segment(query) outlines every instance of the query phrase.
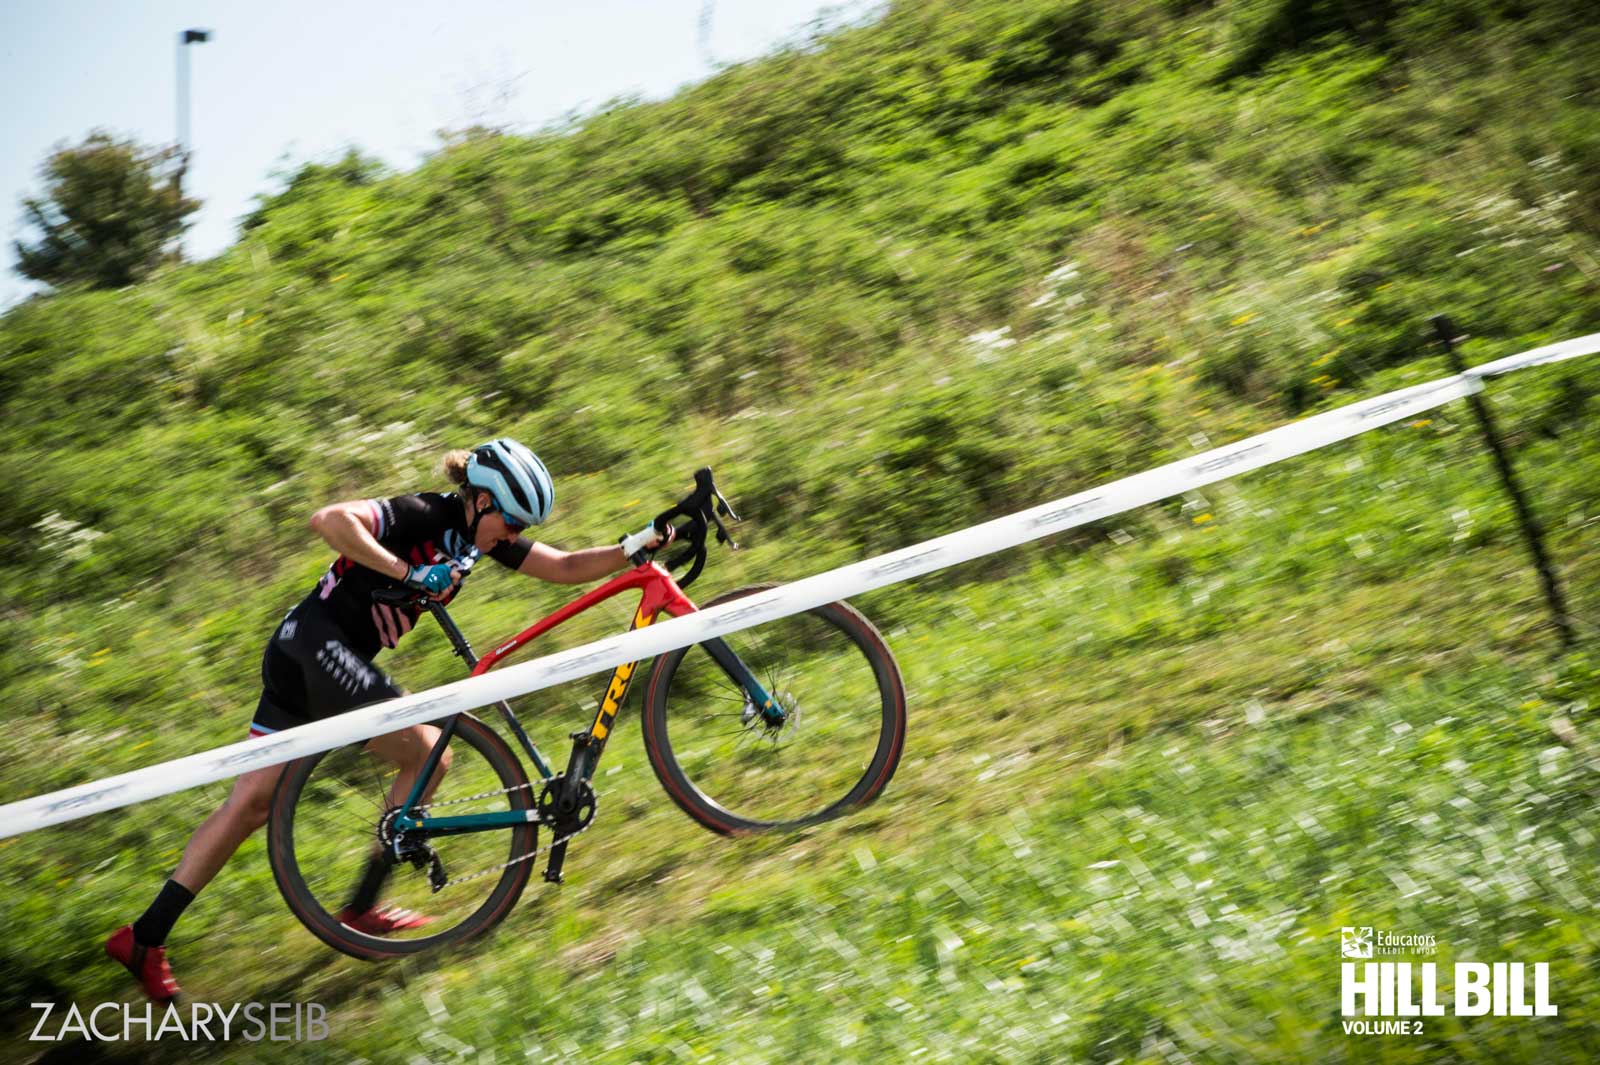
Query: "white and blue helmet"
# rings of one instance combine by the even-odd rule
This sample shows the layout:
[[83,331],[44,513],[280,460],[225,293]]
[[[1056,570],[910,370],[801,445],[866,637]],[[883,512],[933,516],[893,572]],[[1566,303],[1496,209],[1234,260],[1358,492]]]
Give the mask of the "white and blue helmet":
[[466,466],[466,484],[488,491],[502,511],[512,519],[525,525],[540,525],[549,515],[554,499],[553,482],[544,464],[530,449],[512,439],[501,438],[480,445],[472,450]]

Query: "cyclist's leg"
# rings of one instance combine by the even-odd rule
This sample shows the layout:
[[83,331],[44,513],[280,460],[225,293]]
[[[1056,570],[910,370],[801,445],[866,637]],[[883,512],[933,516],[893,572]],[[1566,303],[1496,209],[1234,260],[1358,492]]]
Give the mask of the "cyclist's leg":
[[[408,795],[429,753],[441,734],[440,728],[429,724],[418,724],[395,732],[375,737],[367,742],[366,749],[399,767],[399,771],[388,791],[388,801],[391,806],[398,806]],[[440,760],[423,792],[422,801],[426,802],[448,771],[452,760],[451,750],[447,747],[441,754]]]
[[[303,665],[308,703],[319,718],[397,697],[405,692],[368,659],[349,646],[343,634],[330,625],[313,625],[302,629],[297,650]],[[431,724],[418,724],[366,740],[365,749],[399,768],[386,796],[390,806],[403,802],[441,731]],[[446,748],[424,794],[425,799],[436,788],[450,764],[450,752]]]
[[[142,915],[130,925],[131,950],[142,959],[134,968],[147,992],[157,998],[169,997],[178,990],[165,960],[163,945],[175,924],[200,892],[214,877],[243,840],[262,825],[283,766],[274,766],[245,773],[235,781],[228,798],[193,832],[178,865]],[[297,723],[282,707],[286,700],[278,686],[293,682],[296,669],[275,649],[281,629],[269,643],[262,660],[263,694],[251,727],[251,735],[258,735]],[[106,947],[113,957],[123,960],[121,945],[113,942]]]
[[[267,822],[273,795],[284,766],[276,765],[243,773],[235,781],[227,799],[195,830],[171,879],[196,895],[210,881],[242,842]],[[298,662],[287,650],[282,625],[267,647],[263,660],[263,690],[250,726],[251,737],[271,734],[310,720],[303,712],[305,687]]]
[[[403,690],[354,647],[339,628],[316,617],[303,618],[295,637],[293,652],[302,665],[307,702],[318,719],[403,695]],[[440,731],[431,725],[415,725],[365,741],[363,748],[399,770],[386,788],[386,802],[393,807],[404,801]],[[343,915],[363,915],[374,908],[392,867],[375,840],[360,868],[356,871]],[[436,787],[448,765],[448,750],[429,784],[428,795]]]
[[245,839],[266,823],[274,791],[284,766],[277,765],[245,773],[236,779],[228,798],[195,830],[171,878],[195,895],[208,884]]
[[[411,792],[411,787],[440,734],[433,724],[413,724],[413,726],[366,740],[366,749],[400,768],[389,788],[389,806],[399,806]],[[358,878],[341,915],[341,919],[373,914],[392,867],[376,845],[366,857],[366,866]],[[429,800],[450,767],[450,748],[446,747],[440,755],[432,778],[422,792],[422,802]],[[417,918],[407,910],[391,917],[403,922],[402,927],[411,927],[407,922]]]

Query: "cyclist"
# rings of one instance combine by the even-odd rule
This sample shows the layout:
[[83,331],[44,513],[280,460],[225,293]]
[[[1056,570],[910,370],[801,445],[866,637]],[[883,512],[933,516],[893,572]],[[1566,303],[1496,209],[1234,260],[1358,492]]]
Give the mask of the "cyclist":
[[[458,490],[333,503],[312,515],[310,525],[339,555],[312,591],[284,617],[267,646],[262,663],[263,691],[248,732],[253,738],[403,694],[371,661],[381,648],[392,648],[414,624],[421,610],[373,602],[373,590],[402,584],[448,603],[483,554],[530,577],[566,584],[594,582],[627,565],[630,555],[663,547],[673,531],[659,536],[651,526],[622,538],[620,545],[566,552],[522,537],[523,530],[546,521],[553,502],[553,485],[547,469],[533,452],[514,440],[503,438],[445,456],[444,471]],[[223,804],[194,832],[175,870],[140,919],[117,930],[105,943],[107,954],[130,970],[151,998],[167,1001],[179,993],[163,945],[177,919],[245,839],[266,822],[282,764],[241,774]],[[430,919],[411,911],[377,905],[388,864],[375,854],[339,919],[354,929],[377,936],[423,925]],[[440,731],[432,725],[420,724],[369,740],[366,749],[399,766],[391,795],[404,797]],[[448,749],[427,791],[449,770]]]

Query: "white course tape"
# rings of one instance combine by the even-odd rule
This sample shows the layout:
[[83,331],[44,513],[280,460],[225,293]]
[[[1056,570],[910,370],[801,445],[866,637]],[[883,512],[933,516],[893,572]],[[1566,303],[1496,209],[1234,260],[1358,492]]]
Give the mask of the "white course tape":
[[97,781],[0,806],[0,839],[204,784],[524,694],[778,618],[947,567],[1110,516],[1340,441],[1482,390],[1480,377],[1469,373],[1422,384],[1349,405],[1188,458],[1011,515],[782,586],[771,591],[522,663],[308,724]]
[[1600,352],[1600,332],[1544,346],[1474,367],[1466,371],[1469,375],[1480,377],[1494,376],[1534,366],[1552,363]]

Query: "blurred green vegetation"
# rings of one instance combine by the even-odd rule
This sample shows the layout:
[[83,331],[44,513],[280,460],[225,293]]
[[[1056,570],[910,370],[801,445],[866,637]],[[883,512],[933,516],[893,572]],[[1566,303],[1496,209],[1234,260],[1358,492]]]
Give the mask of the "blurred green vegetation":
[[35,236],[35,243],[13,242],[18,274],[56,286],[79,285],[96,288],[117,288],[145,278],[161,265],[181,259],[176,244],[188,224],[187,217],[199,209],[200,201],[182,196],[181,181],[188,160],[177,147],[149,148],[95,130],[78,146],[59,145],[39,167],[44,188],[40,196],[23,198],[24,219]]
[[[709,462],[747,522],[748,551],[714,558],[696,598],[750,580],[791,579],[1118,477],[1358,397],[1441,375],[1425,319],[1443,311],[1469,332],[1474,362],[1600,328],[1600,29],[1581,5],[1543,0],[1148,0],[1124,4],[929,0],[734,68],[661,103],[622,102],[541,136],[457,135],[415,172],[392,174],[360,155],[305,165],[251,214],[232,250],[118,292],[62,291],[0,317],[0,446],[14,475],[0,525],[10,563],[0,628],[0,792],[16,798],[238,739],[249,719],[265,635],[328,561],[304,520],[322,502],[434,487],[439,453],[502,432],[535,446],[557,476],[556,543],[604,543],[686,489],[689,470]],[[376,969],[333,958],[291,924],[253,840],[178,928],[179,978],[204,1000],[318,999],[336,1004],[334,1045],[292,1049],[294,1060],[390,1060],[397,1042],[454,1061],[450,1040],[537,1060],[891,1058],[926,1045],[930,1060],[1580,1060],[1600,1056],[1600,1031],[1578,1006],[1598,993],[1593,651],[1552,663],[1536,588],[1466,411],[1452,408],[1318,454],[864,599],[900,657],[913,696],[911,750],[885,801],[858,819],[792,840],[719,843],[663,806],[629,728],[608,754],[604,813],[557,896],[529,898],[490,945],[418,966]],[[98,959],[100,937],[144,906],[222,785],[0,844],[12,998],[123,995],[123,977]],[[1424,1043],[1346,1042],[1338,1032],[1334,934],[1356,921],[1433,930],[1453,951],[1555,964],[1559,1022],[1451,1029]],[[1587,643],[1600,582],[1600,443],[1592,429],[1598,370],[1579,361],[1494,382],[1489,392],[1552,534]],[[455,613],[475,642],[501,637],[554,607],[560,593],[483,575]],[[456,676],[444,642],[424,632],[382,663],[414,689]],[[583,684],[525,701],[550,750],[597,695]],[[585,616],[568,643],[627,623]]]

